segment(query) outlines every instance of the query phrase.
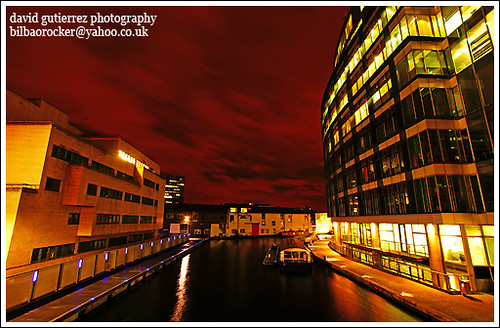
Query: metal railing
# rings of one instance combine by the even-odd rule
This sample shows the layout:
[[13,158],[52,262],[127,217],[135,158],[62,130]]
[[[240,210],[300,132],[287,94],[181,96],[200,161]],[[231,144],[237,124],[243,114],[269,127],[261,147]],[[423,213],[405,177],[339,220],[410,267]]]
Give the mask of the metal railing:
[[369,250],[350,244],[351,245],[344,244],[340,245],[336,244],[331,240],[328,245],[332,249],[350,258],[380,269],[392,272],[418,282],[446,291],[452,292],[463,291],[464,284],[468,284],[469,291],[472,292],[470,284],[471,276],[468,274],[446,273],[433,270],[423,264],[412,263],[397,257],[400,252],[392,257],[386,254],[382,255],[375,250]]

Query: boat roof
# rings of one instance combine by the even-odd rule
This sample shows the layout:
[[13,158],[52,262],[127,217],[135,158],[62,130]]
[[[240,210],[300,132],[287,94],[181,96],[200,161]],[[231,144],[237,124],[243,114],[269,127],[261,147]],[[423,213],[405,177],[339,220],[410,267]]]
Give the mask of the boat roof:
[[299,249],[309,252],[309,250],[307,248],[299,238],[286,238],[281,241],[281,246],[280,244],[281,251],[295,249],[293,250]]

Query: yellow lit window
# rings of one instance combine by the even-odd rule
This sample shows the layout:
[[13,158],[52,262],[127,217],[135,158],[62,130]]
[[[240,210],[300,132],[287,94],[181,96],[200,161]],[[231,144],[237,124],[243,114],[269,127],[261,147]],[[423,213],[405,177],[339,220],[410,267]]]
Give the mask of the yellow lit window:
[[486,20],[491,37],[492,42],[494,45],[494,39],[495,41],[494,34],[494,9],[492,9],[486,16]]
[[452,58],[455,65],[456,73],[458,73],[467,67],[471,64],[471,59],[468,45],[464,36],[459,41],[452,45],[451,48]]
[[485,55],[493,50],[492,44],[489,37],[488,31],[486,25],[482,20],[478,24],[468,31],[468,38],[469,42],[472,52],[472,56],[475,62],[476,61]]
[[433,36],[433,33],[429,16],[418,15],[417,18],[417,23],[418,31],[420,36]]
[[482,7],[479,6],[462,6],[461,8],[463,20],[465,22],[478,10]]
[[340,112],[342,110],[344,106],[348,103],[348,97],[346,93],[345,95],[341,101],[339,108]]
[[375,58],[376,67],[379,68],[380,68],[384,61],[383,54],[383,52],[380,52]]
[[449,35],[457,29],[462,23],[462,19],[461,19],[459,11],[457,10],[445,23],[445,27],[447,35]]
[[471,255],[472,263],[475,266],[484,266],[488,265],[485,251],[483,241],[481,237],[468,237],[467,240],[468,240],[470,255]]

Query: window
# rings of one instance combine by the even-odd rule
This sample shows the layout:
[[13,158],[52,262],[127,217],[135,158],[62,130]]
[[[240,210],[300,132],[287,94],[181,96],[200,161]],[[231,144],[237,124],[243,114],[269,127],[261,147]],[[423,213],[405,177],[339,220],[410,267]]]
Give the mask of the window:
[[109,198],[118,200],[122,200],[122,198],[123,192],[109,188],[103,187],[101,187],[100,192],[100,197]]
[[261,223],[261,225],[266,225],[266,221],[264,220],[262,220]]
[[60,184],[61,180],[55,179],[48,177],[46,179],[45,190],[58,192],[60,187]]
[[397,183],[382,187],[382,195],[383,201],[385,208],[385,214],[405,214],[408,212],[409,200],[407,191],[405,183]]
[[457,74],[470,65],[472,62],[467,42],[465,36],[461,38],[457,42],[450,46],[453,61],[455,66],[456,72]]
[[143,237],[143,241],[144,240],[152,239],[154,236],[154,232],[150,232],[148,233],[144,233]]
[[228,221],[233,222],[234,222],[234,215],[230,215],[230,220]]
[[488,30],[482,18],[481,21],[467,32],[470,46],[471,47],[473,60],[476,61],[487,54],[493,51],[493,46],[489,36]]
[[119,237],[109,238],[108,243],[108,247],[112,247],[122,245],[127,243],[127,236],[123,236]]
[[77,163],[88,164],[88,158],[74,152],[70,151],[58,146],[54,145],[52,151],[51,156],[71,163]]
[[277,225],[276,224],[276,221],[272,221],[271,224],[273,226]]
[[95,195],[97,195],[97,185],[91,184],[89,182],[87,189],[87,195],[97,196]]
[[134,234],[136,235],[132,235],[128,236],[128,243],[131,243],[141,241],[143,240],[143,234]]
[[140,203],[140,199],[141,199],[139,195],[137,195],[125,192],[124,201],[138,203]]
[[78,252],[78,253],[82,253],[91,251],[105,248],[106,246],[106,239],[99,239],[101,240],[88,241],[79,243]]
[[67,224],[70,225],[78,225],[79,223],[80,213],[69,213],[68,215],[68,219]]
[[152,223],[152,216],[140,216],[140,224],[147,224]]
[[93,160],[92,161],[91,166],[99,171],[112,175],[116,174],[114,169],[110,167]]
[[114,214],[97,214],[96,220],[96,224],[98,225],[105,224],[119,224],[120,222],[120,215]]
[[465,264],[465,256],[461,236],[460,229],[458,225],[439,225],[439,231],[441,238],[441,242],[444,259],[447,262],[454,262],[460,264]]
[[142,200],[142,204],[146,205],[153,206],[154,202],[152,198],[144,197],[143,195]]
[[137,224],[139,220],[139,216],[135,215],[122,215],[122,224]]
[[116,176],[123,179],[130,181],[134,181],[134,177],[123,172],[117,170],[116,172]]
[[33,249],[32,253],[31,262],[32,263],[48,260],[54,259],[74,254],[75,243],[67,244]]
[[240,233],[243,234],[245,234],[245,229],[240,229]]
[[146,178],[144,178],[144,185],[150,188],[154,189],[155,187],[155,183],[152,181]]

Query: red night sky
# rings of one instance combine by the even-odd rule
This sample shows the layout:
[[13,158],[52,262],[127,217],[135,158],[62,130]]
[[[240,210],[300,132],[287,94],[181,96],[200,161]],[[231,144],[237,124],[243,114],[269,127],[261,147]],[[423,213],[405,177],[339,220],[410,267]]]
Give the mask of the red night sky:
[[[139,7],[7,7],[6,74],[7,88],[26,98],[42,98],[68,114],[74,124],[103,135],[119,135],[159,163],[164,173],[186,176],[185,201],[189,203],[220,204],[228,202],[249,202],[291,207],[309,206],[318,211],[326,211],[326,203],[320,122],[320,109],[322,97],[332,70],[335,48],[347,7],[326,6],[285,6],[267,6]],[[157,15],[155,25],[147,26],[149,37],[94,37],[87,40],[74,37],[13,37],[9,35],[9,26],[18,26],[8,21],[14,11],[18,14],[39,13],[39,21],[42,14],[141,14],[145,13]],[[41,24],[25,24],[29,28],[41,28]],[[122,28],[115,24],[101,25],[101,27]]]

